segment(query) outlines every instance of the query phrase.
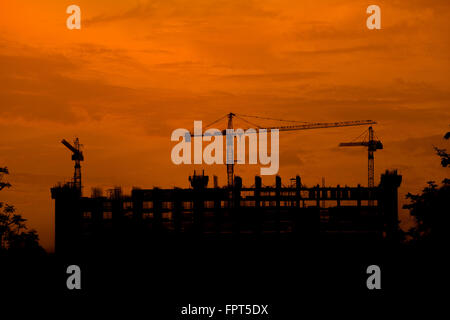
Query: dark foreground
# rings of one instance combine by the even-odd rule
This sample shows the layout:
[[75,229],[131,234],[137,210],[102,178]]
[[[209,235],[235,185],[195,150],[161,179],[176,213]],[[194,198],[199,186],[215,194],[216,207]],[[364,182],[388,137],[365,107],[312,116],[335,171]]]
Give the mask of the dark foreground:
[[[383,303],[397,304],[399,297],[406,298],[431,297],[438,294],[448,269],[448,262],[435,250],[404,246],[360,244],[340,242],[294,245],[281,241],[243,241],[222,243],[218,241],[193,241],[170,242],[132,251],[117,247],[109,252],[84,252],[76,254],[36,256],[10,255],[1,257],[1,281],[2,292],[17,298],[48,298],[50,302],[61,301],[81,307],[86,303],[104,307],[100,301],[106,301],[107,310],[124,307],[129,311],[143,309],[147,319],[151,315],[161,315],[156,319],[207,319],[208,315],[198,316],[186,316],[181,314],[182,306],[215,306],[224,310],[227,304],[266,305],[269,315],[252,316],[261,319],[283,319],[300,318],[309,308],[318,313],[330,311],[331,306],[337,304],[342,312],[350,310],[362,301],[378,309]],[[67,276],[66,270],[69,265],[78,265],[81,270],[81,290],[68,290],[66,284]],[[378,265],[381,270],[381,290],[369,290],[365,284],[369,275],[365,272],[369,265]],[[224,315],[224,311],[214,315],[211,319],[249,319],[249,316]],[[311,306],[322,305],[319,309]]]

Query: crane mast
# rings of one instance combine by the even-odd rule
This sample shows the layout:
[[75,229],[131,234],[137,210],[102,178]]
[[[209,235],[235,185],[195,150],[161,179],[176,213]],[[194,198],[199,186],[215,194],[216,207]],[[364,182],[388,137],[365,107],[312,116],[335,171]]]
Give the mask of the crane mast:
[[[374,180],[374,152],[383,148],[382,142],[374,138],[374,131],[372,127],[369,127],[368,132],[368,141],[350,142],[341,143],[338,145],[342,147],[357,146],[362,146],[367,147],[368,151],[368,187],[373,189],[375,185]],[[373,201],[369,199],[369,206],[373,205]]]
[[368,156],[368,187],[373,189],[374,185],[374,151],[376,151],[377,150],[372,147],[372,144],[374,140],[373,135],[373,131],[372,127],[369,127],[369,137]]
[[[234,149],[233,151],[234,145],[234,140],[233,142],[234,137],[230,137],[230,135],[226,135],[226,142],[227,146],[226,151],[227,158],[226,164],[227,162],[227,179],[228,187],[232,187],[234,183]],[[235,114],[230,112],[228,115],[228,122],[227,129],[232,130],[233,130],[233,116],[235,116]]]
[[84,161],[84,157],[82,152],[81,149],[81,145],[78,138],[75,138],[73,147],[69,142],[68,142],[64,139],[60,142],[65,146],[71,151],[72,151],[72,160],[75,162],[74,169],[73,185],[75,189],[79,190],[81,192],[82,185],[81,178],[81,161]]

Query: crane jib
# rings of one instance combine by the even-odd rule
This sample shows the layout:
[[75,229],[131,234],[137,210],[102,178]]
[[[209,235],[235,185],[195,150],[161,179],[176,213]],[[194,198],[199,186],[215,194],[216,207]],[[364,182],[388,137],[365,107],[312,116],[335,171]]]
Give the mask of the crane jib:
[[[376,124],[376,121],[370,120],[343,121],[339,122],[317,122],[313,123],[303,121],[278,119],[274,118],[237,114],[231,112],[226,115],[208,124],[205,128],[206,132],[202,130],[202,121],[194,121],[194,128],[199,125],[196,130],[190,132],[185,129],[176,129],[172,134],[171,141],[176,141],[183,136],[184,138],[172,151],[172,160],[175,164],[186,163],[191,163],[189,157],[185,157],[183,151],[183,158],[173,150],[183,150],[190,147],[183,144],[190,143],[194,136],[194,152],[196,145],[201,145],[201,141],[206,141],[212,139],[203,139],[203,137],[211,137],[215,136],[217,141],[221,137],[226,136],[227,155],[226,159],[227,169],[228,186],[232,188],[234,181],[234,157],[232,153],[234,149],[233,145],[234,137],[248,136],[251,134],[259,134],[263,141],[268,136],[263,133],[270,131],[273,136],[276,140],[276,148],[278,148],[278,132],[339,127],[344,127],[368,125]],[[264,127],[245,119],[248,117],[276,121],[302,123],[296,125]],[[246,129],[234,129],[233,118],[236,118],[254,127]],[[223,130],[219,130],[214,128],[207,129],[224,118],[228,118],[227,129]],[[194,159],[194,163],[202,164],[201,155]],[[275,174],[278,170],[278,156],[277,154],[276,167]],[[218,163],[215,159],[207,161],[213,163]],[[210,143],[215,147],[216,140]],[[242,145],[246,142],[239,141],[237,143]],[[268,171],[272,172],[272,163]],[[263,174],[274,174],[272,173],[260,173]],[[216,157],[211,154],[209,157]],[[195,137],[200,137],[200,139],[195,139]],[[209,148],[210,151],[215,148]],[[186,151],[187,155],[191,153]],[[262,171],[267,168],[261,168]],[[252,140],[254,144],[256,140]],[[218,151],[221,152],[221,147]]]
[[[357,121],[348,121],[329,123],[311,123],[299,125],[285,126],[272,127],[262,128],[257,128],[258,131],[271,130],[287,131],[302,130],[314,129],[327,128],[339,127],[352,126],[356,126],[374,124],[378,122],[371,120],[361,120]],[[227,130],[229,135],[235,136],[244,134],[257,133],[256,129],[253,129],[253,131],[248,131],[248,129],[242,129],[242,131],[238,129],[234,130],[230,129],[220,131],[218,129],[214,132],[206,132],[200,135],[197,135],[192,132],[187,132],[185,136],[186,136],[187,141],[190,141],[190,137],[201,136],[218,136],[227,135]]]

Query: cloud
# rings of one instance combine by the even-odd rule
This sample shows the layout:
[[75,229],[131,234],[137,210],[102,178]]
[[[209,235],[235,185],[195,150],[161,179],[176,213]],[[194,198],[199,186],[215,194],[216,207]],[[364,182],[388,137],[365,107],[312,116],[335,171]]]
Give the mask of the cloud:
[[273,81],[290,81],[297,80],[310,79],[318,77],[327,73],[323,72],[286,72],[284,73],[249,73],[233,74],[221,76],[221,78],[225,79],[229,79],[237,81],[259,81],[263,80],[264,81],[268,80]]
[[358,52],[372,52],[376,51],[381,52],[386,50],[387,48],[386,46],[376,45],[359,45],[357,46],[346,47],[336,48],[325,49],[311,50],[305,50],[291,51],[287,54],[302,56],[307,55],[325,55],[346,54]]
[[427,0],[409,0],[407,4],[405,4],[405,2],[401,0],[393,0],[389,2],[393,6],[406,10],[416,9],[421,10],[426,9],[430,9],[438,11],[443,8],[450,7],[450,2],[446,0],[435,0],[431,1]]
[[147,20],[151,19],[156,20],[161,23],[168,19],[176,19],[198,24],[201,21],[209,19],[212,17],[224,17],[236,19],[239,16],[252,17],[271,17],[275,13],[262,9],[258,1],[242,1],[238,0],[216,1],[203,0],[199,1],[177,0],[156,0],[152,1],[142,2],[122,12],[113,14],[100,14],[86,20],[85,23],[87,26],[97,24],[122,21],[125,20]]
[[[29,49],[26,55],[12,55],[0,54],[0,63],[3,67],[0,73],[0,99],[2,103],[0,114],[3,119],[24,119],[30,121],[40,121],[72,125],[90,121],[98,121],[107,115],[114,118],[120,118],[125,122],[142,124],[143,128],[150,126],[155,129],[147,132],[158,132],[158,126],[164,127],[164,119],[175,116],[174,110],[183,104],[189,107],[194,113],[200,107],[198,97],[186,91],[160,88],[135,88],[109,83],[107,74],[94,73],[87,69],[83,57],[78,56],[69,58],[61,54],[47,54],[37,50]],[[120,53],[95,46],[86,46],[84,55],[94,56],[106,54],[114,56]],[[128,65],[126,58],[123,62]]]
[[85,20],[84,22],[87,26],[101,23],[114,22],[122,20],[133,19],[142,19],[149,18],[155,11],[154,9],[155,5],[149,2],[145,3],[141,3],[121,13],[113,14],[107,15],[109,14],[101,14]]
[[76,72],[83,67],[61,55],[53,55],[49,56],[37,54],[38,55],[14,56],[0,55],[0,63],[5,66],[0,75],[0,80],[2,84],[0,88],[0,95],[3,106],[0,110],[0,114],[5,117],[15,117],[33,120],[39,119],[67,123],[82,121],[83,115],[77,111],[80,109],[93,116],[99,115],[109,103],[116,103],[120,100],[124,101],[133,93],[132,89],[117,86],[95,79],[78,79],[69,75],[74,71]]

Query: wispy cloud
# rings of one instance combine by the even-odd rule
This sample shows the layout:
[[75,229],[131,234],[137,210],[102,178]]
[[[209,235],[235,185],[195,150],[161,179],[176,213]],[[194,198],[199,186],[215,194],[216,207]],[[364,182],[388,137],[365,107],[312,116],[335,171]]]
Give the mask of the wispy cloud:
[[231,18],[239,16],[252,17],[273,17],[276,13],[264,9],[260,6],[258,1],[251,0],[249,1],[231,0],[225,1],[217,1],[201,0],[197,1],[179,0],[157,0],[153,1],[142,2],[122,12],[114,14],[101,14],[85,20],[86,25],[91,25],[103,23],[115,22],[132,19],[139,20],[144,20],[153,18],[162,19],[173,19],[175,18],[187,21],[197,22],[208,19],[215,16],[226,17]]
[[344,54],[364,52],[375,52],[373,51],[383,52],[389,49],[385,46],[379,45],[358,45],[354,46],[344,47],[310,50],[303,50],[293,51],[287,52],[292,55],[304,56],[309,55],[307,56],[314,55],[327,55]]
[[91,18],[86,19],[84,22],[87,26],[96,24],[114,22],[123,20],[134,19],[146,19],[153,15],[155,11],[155,4],[152,2],[147,2],[145,3],[141,3],[123,12],[115,14],[103,14],[97,15]]
[[267,81],[267,80],[272,81],[285,81],[300,80],[316,78],[324,75],[328,73],[322,72],[286,72],[284,73],[250,73],[232,74],[221,76],[221,78],[225,79],[229,79],[239,81],[256,81],[260,80]]

